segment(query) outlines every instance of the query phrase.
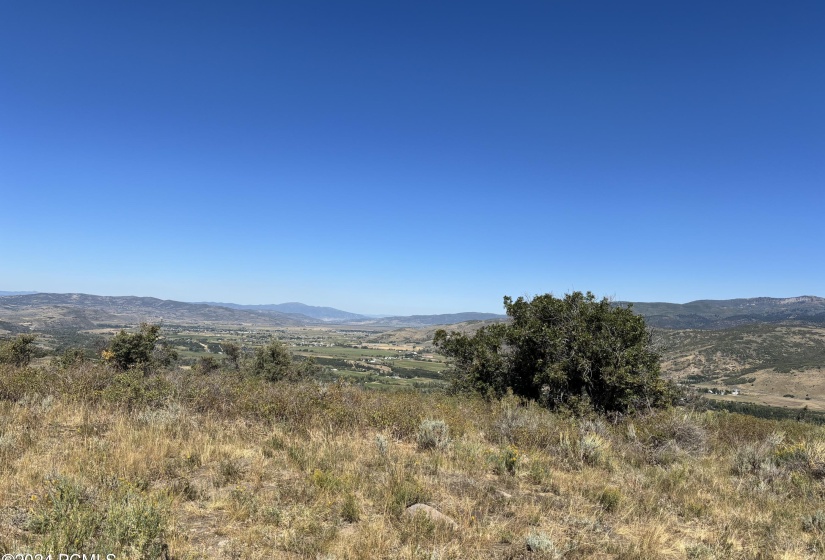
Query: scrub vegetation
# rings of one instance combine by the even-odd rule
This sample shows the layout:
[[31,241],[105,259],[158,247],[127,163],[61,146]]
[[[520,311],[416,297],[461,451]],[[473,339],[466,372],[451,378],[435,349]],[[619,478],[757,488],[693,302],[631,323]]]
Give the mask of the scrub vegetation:
[[[5,506],[0,521],[1,550],[110,550],[125,558],[155,558],[166,549],[172,558],[599,558],[815,558],[823,553],[822,506],[825,472],[825,430],[800,422],[763,420],[721,412],[699,412],[677,407],[607,421],[601,417],[557,413],[509,394],[496,399],[416,392],[375,392],[341,383],[279,382],[225,368],[208,374],[170,370],[116,372],[110,365],[86,363],[68,368],[1,366],[0,499]],[[403,514],[414,503],[426,503],[452,519],[455,525]]]
[[560,299],[548,294],[529,299],[504,297],[504,306],[510,321],[480,328],[472,337],[462,333],[437,330],[433,341],[441,352],[453,360],[451,376],[455,390],[501,396],[508,390],[554,409],[565,409],[577,413],[589,411],[624,413],[662,406],[670,395],[660,376],[659,356],[652,347],[652,335],[641,316],[635,314],[630,307],[614,306],[606,297],[598,302],[592,293],[573,292]]
[[[605,416],[581,409],[577,415],[508,393],[487,395],[412,390],[376,391],[344,381],[323,381],[324,371],[270,341],[239,356],[216,356],[211,365],[181,369],[155,353],[167,337],[160,331],[150,358],[122,370],[114,360],[54,359],[27,365],[4,363],[0,372],[0,551],[111,552],[122,558],[339,558],[479,559],[496,558],[816,558],[825,553],[825,428],[804,422],[767,420],[684,405]],[[414,504],[427,504],[444,518],[422,508],[413,516],[405,512]]]

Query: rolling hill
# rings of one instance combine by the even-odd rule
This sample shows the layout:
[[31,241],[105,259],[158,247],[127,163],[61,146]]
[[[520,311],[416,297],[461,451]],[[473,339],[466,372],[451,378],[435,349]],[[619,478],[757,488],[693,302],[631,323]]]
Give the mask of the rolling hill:
[[284,314],[301,315],[324,322],[333,323],[370,320],[370,317],[329,307],[312,306],[297,302],[293,302],[278,304],[248,305],[244,305],[232,303],[212,302],[200,302],[207,305],[224,307],[235,309],[256,311],[273,312]]
[[[142,321],[188,324],[223,324],[259,326],[348,325],[382,329],[426,327],[478,321],[507,319],[502,314],[469,312],[461,313],[381,317],[377,318],[329,307],[312,306],[296,302],[277,304],[249,305],[210,302],[190,303],[146,297],[35,293],[8,295],[0,291],[0,321],[25,322],[40,325],[75,326],[86,329],[95,324],[132,324]],[[721,330],[740,326],[762,324],[798,323],[825,325],[825,299],[814,295],[788,298],[756,298],[721,300],[702,300],[681,304],[658,302],[632,302],[634,311],[643,315],[652,327],[664,329],[688,329]],[[630,302],[616,302],[618,306]]]
[[102,296],[83,294],[34,293],[34,294],[0,296],[0,322],[25,326],[31,329],[70,328],[89,329],[104,325],[109,326],[135,325],[141,322],[163,322],[168,324],[191,325],[203,324],[210,325],[276,327],[332,325],[352,325],[378,329],[443,325],[473,320],[499,319],[505,316],[495,314],[470,312],[449,314],[401,316],[376,318],[327,307],[318,307],[297,303],[261,305],[245,305],[226,303],[191,303],[147,297],[125,296]]
[[399,328],[406,327],[428,327],[438,325],[451,325],[471,321],[504,320],[506,316],[497,314],[472,312],[462,313],[427,315],[397,316],[367,319],[368,320],[351,322],[353,324],[368,326],[395,327]]
[[158,322],[187,325],[205,324],[212,325],[253,326],[296,326],[314,322],[311,318],[272,312],[233,309],[210,305],[179,302],[148,297],[122,296],[100,296],[84,294],[62,294],[39,293],[26,295],[3,296],[0,300],[0,320],[10,323],[24,325],[32,329],[67,328],[89,329],[99,326],[112,326],[133,325],[143,322]]
[[[763,323],[779,323],[792,321],[819,324],[825,324],[825,298],[813,296],[802,296],[787,298],[769,298],[765,297],[722,300],[700,300],[682,304],[655,302],[640,302],[632,304],[635,312],[643,315],[650,326],[671,329],[723,329],[750,324]],[[625,304],[629,302],[617,302],[617,304]]]

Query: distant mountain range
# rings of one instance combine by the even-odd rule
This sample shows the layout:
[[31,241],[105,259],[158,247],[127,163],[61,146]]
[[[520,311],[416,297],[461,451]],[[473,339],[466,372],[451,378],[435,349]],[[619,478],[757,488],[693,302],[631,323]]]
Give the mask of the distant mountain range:
[[369,320],[373,318],[367,316],[349,312],[329,307],[324,307],[312,306],[296,302],[277,304],[253,305],[244,305],[231,303],[209,302],[201,302],[207,305],[225,307],[233,309],[274,312],[289,314],[298,314],[325,322],[341,322]]
[[451,325],[457,323],[472,321],[478,321],[501,320],[507,317],[504,315],[488,313],[469,312],[449,314],[400,316],[389,317],[373,318],[356,322],[354,324],[383,326],[387,326],[399,328],[408,327],[425,327],[437,325]]
[[328,325],[362,326],[366,328],[388,328],[415,327],[448,324],[464,321],[500,318],[505,316],[486,313],[467,313],[377,318],[324,307],[318,307],[297,303],[265,305],[243,305],[227,303],[190,303],[146,297],[124,296],[101,296],[82,294],[31,293],[24,295],[0,295],[0,322],[9,326],[22,326],[36,330],[62,328],[90,329],[100,327],[133,325],[143,322],[189,325],[207,324],[216,326],[241,327],[274,327]]
[[[469,322],[505,320],[505,315],[471,312],[450,314],[374,317],[327,307],[312,306],[296,302],[264,305],[244,305],[229,303],[190,303],[146,297],[124,296],[100,296],[84,294],[14,293],[0,291],[0,322],[32,328],[71,328],[90,329],[99,326],[133,325],[142,321],[186,325],[206,324],[240,327],[275,327],[325,325],[345,325],[379,329],[396,328],[418,328]],[[643,315],[651,326],[668,329],[721,329],[757,323],[795,322],[825,324],[825,299],[813,295],[789,298],[758,298],[723,300],[701,300],[684,304],[662,303],[632,303],[634,311]]]
[[86,329],[102,326],[134,325],[144,321],[189,325],[202,324],[244,326],[298,326],[306,323],[304,316],[296,317],[285,314],[238,310],[224,307],[164,300],[148,297],[120,296],[100,296],[84,294],[59,294],[38,293],[27,295],[0,296],[0,320],[25,325],[35,329],[72,327]]
[[504,319],[504,315],[489,313],[470,312],[446,314],[400,316],[387,316],[377,317],[348,312],[329,307],[310,306],[302,303],[294,302],[279,304],[255,305],[243,305],[231,303],[203,302],[208,305],[219,306],[235,309],[281,313],[308,317],[326,323],[370,326],[368,325],[382,326],[413,327],[451,324],[469,321]]
[[813,296],[802,296],[787,298],[769,298],[765,297],[723,300],[700,300],[683,304],[663,303],[633,303],[633,310],[645,317],[649,325],[660,328],[675,329],[722,329],[756,323],[800,322],[818,324],[825,324],[825,298]]

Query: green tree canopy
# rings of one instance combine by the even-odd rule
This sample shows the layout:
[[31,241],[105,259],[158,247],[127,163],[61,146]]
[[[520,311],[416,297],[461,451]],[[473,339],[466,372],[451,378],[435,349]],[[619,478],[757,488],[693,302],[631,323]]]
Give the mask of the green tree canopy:
[[292,356],[284,344],[277,340],[273,339],[265,346],[256,349],[251,365],[252,372],[270,381],[278,381],[289,377],[293,366]]
[[0,363],[10,363],[19,366],[27,366],[35,356],[37,349],[35,345],[36,335],[30,334],[20,334],[16,337],[6,342],[0,343]]
[[551,408],[589,406],[601,412],[625,412],[662,405],[665,401],[667,387],[660,377],[659,356],[651,347],[651,334],[642,317],[634,313],[630,307],[613,306],[607,298],[598,301],[592,293],[575,292],[559,299],[548,293],[531,299],[504,297],[504,305],[510,321],[483,327],[473,336],[442,330],[435,332],[434,343],[441,352],[452,359],[452,381],[456,389],[496,396],[502,395],[509,389],[518,395],[539,401]]
[[310,378],[318,373],[318,367],[312,357],[295,360],[285,344],[273,338],[267,345],[256,349],[254,355],[247,365],[252,374],[262,377],[267,380],[275,382],[283,380],[295,381]]
[[127,333],[124,329],[113,337],[107,349],[102,352],[104,360],[113,364],[117,369],[124,370],[138,366],[147,367],[152,361],[155,345],[160,336],[160,326],[142,323],[138,332],[134,333]]
[[223,342],[221,345],[222,350],[227,360],[232,366],[235,369],[239,369],[241,356],[242,356],[242,349],[238,344],[231,342]]

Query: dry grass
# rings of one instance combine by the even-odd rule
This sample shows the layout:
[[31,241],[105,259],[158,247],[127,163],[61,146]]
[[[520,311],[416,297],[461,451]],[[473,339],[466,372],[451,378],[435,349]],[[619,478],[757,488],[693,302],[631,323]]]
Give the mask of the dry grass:
[[[511,397],[496,402],[418,393],[371,393],[343,385],[271,384],[237,374],[204,375],[172,372],[146,378],[136,374],[116,375],[99,365],[67,370],[0,368],[0,552],[114,552],[121,558],[174,558],[499,559],[817,558],[825,552],[825,433],[822,428],[796,423],[781,423],[722,413],[697,414],[677,409],[611,423],[598,419],[576,419],[552,414]],[[422,516],[404,517],[404,508],[418,501],[429,504],[456,521],[458,529]]]

